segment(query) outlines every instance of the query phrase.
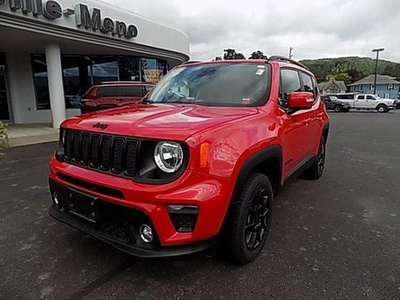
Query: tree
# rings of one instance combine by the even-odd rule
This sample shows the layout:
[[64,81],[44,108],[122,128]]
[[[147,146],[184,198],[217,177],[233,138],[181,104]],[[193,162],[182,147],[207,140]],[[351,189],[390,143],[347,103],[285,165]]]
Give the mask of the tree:
[[347,84],[351,83],[352,79],[352,77],[347,73],[340,73],[338,74],[327,75],[326,77],[328,81],[331,78],[333,78],[338,81],[344,81],[345,84]]
[[250,59],[267,59],[267,56],[265,55],[264,54],[262,51],[258,50],[255,52],[253,52],[249,58]]
[[351,81],[352,83],[357,81],[361,79],[363,76],[363,74],[358,71],[358,70],[354,68],[347,71],[347,72],[350,77],[351,77]]
[[236,49],[224,49],[224,60],[241,59],[245,59],[245,57],[242,53],[238,53],[234,50]]

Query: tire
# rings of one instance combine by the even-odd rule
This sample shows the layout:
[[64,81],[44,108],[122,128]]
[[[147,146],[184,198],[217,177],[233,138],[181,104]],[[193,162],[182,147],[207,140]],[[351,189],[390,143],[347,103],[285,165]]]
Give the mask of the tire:
[[337,112],[342,112],[343,108],[341,105],[337,105],[334,107],[334,111]]
[[231,261],[237,264],[245,264],[254,260],[260,253],[264,245],[268,235],[271,224],[272,216],[272,209],[273,191],[268,177],[259,173],[251,173],[249,177],[244,184],[241,190],[239,202],[230,211],[228,228],[225,246],[223,250],[227,254]]
[[378,113],[386,113],[388,110],[386,106],[387,105],[381,104],[379,105],[378,105],[376,109],[377,109]]
[[304,171],[305,178],[312,180],[316,180],[320,178],[322,176],[324,169],[325,164],[326,148],[326,141],[324,136],[322,136],[320,141],[320,145],[318,153],[315,162],[308,168]]

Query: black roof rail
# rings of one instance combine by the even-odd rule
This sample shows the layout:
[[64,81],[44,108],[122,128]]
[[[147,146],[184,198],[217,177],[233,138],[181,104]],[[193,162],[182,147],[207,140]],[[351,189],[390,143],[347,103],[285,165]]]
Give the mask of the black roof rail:
[[286,57],[282,56],[274,55],[276,56],[271,56],[267,59],[269,60],[276,61],[284,61],[297,65],[306,69],[310,71],[311,71],[308,67],[296,61]]

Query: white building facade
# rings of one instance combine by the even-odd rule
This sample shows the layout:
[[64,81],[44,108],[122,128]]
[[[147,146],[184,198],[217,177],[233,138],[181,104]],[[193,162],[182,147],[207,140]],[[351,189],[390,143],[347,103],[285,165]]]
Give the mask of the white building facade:
[[72,0],[43,1],[39,0],[0,0],[0,120],[16,124],[31,123],[52,123],[55,128],[66,118],[80,113],[79,104],[80,96],[85,89],[92,84],[105,81],[147,81],[156,82],[171,68],[189,59],[189,39],[182,31],[125,10],[111,6],[103,2],[86,0],[79,2]]

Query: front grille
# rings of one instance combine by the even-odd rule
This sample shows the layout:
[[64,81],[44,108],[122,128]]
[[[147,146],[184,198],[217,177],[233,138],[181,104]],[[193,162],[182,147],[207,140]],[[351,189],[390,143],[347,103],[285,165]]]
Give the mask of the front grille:
[[131,242],[131,240],[127,231],[124,225],[120,223],[114,222],[104,222],[104,223],[100,225],[98,229],[108,236],[115,239],[119,240],[125,243],[127,243]]
[[134,177],[137,172],[137,160],[139,144],[139,140],[128,137],[86,132],[82,132],[75,130],[63,129],[62,136],[64,151],[64,155],[60,157],[62,161],[103,172],[116,174],[126,177]]

